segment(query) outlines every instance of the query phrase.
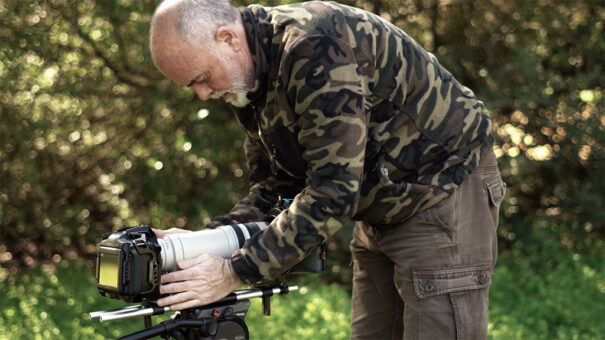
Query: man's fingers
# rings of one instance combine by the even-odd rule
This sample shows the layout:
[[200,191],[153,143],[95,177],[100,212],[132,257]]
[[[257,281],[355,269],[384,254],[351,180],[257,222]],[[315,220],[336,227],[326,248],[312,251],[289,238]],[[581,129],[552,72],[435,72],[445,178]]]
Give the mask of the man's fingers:
[[170,305],[170,309],[173,310],[181,310],[189,308],[201,306],[208,303],[205,303],[197,299],[192,299],[194,300],[188,300],[188,301],[176,304]]
[[161,278],[160,282],[163,284],[166,283],[182,281],[179,277],[179,272],[181,271],[176,271],[178,272],[173,272],[165,274],[162,275]]
[[195,292],[191,291],[186,291],[180,293],[171,295],[160,299],[156,302],[160,306],[166,306],[170,305],[172,310],[172,305],[175,305],[187,301],[196,299],[196,295]]
[[157,238],[162,238],[166,236],[170,234],[187,233],[192,231],[178,228],[172,228],[164,230],[153,228],[151,228],[154,233],[155,233]]
[[[203,279],[203,274],[204,270],[200,270],[199,268],[195,267],[190,267],[185,269],[165,274],[161,276],[161,284],[197,279]],[[201,271],[202,275],[199,275]]]
[[155,234],[157,238],[163,238],[166,234],[167,233],[163,230],[158,229],[154,228],[151,228],[151,229]]
[[166,284],[162,284],[160,287],[160,294],[178,293],[190,290],[196,286],[188,281],[180,281],[182,282],[177,282]]
[[[203,305],[208,304],[217,300],[215,295],[202,295],[195,291],[190,290],[186,290],[160,299],[156,302],[160,306],[170,306],[170,310],[180,310],[184,309]],[[170,290],[174,288],[177,292],[181,288],[175,288],[173,287],[168,289]],[[170,286],[181,285],[179,283],[168,285]],[[167,292],[162,291],[162,295]]]

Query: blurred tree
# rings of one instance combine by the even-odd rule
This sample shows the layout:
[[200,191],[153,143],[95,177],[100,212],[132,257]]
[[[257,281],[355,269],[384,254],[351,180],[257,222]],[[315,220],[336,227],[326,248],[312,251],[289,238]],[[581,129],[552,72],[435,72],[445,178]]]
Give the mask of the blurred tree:
[[[96,1],[36,0],[0,2],[0,265],[11,268],[35,264],[40,260],[59,261],[62,257],[93,256],[100,234],[129,224],[151,223],[158,227],[199,227],[213,215],[224,213],[247,189],[246,172],[242,149],[242,135],[230,113],[219,103],[201,103],[190,89],[180,87],[163,78],[153,66],[148,49],[148,22],[157,1],[142,0]],[[511,242],[536,242],[541,230],[555,233],[565,245],[588,250],[593,241],[605,234],[603,203],[605,187],[603,72],[605,6],[602,1],[492,0],[342,0],[346,4],[370,10],[390,20],[432,51],[451,72],[485,101],[494,118],[498,152],[503,173],[509,187],[500,231],[505,247]],[[348,257],[346,244],[350,236],[350,223],[330,243],[333,270],[346,279]],[[296,2],[262,1],[267,5]],[[246,5],[249,1],[234,1],[234,5]]]
[[148,47],[148,22],[156,2],[147,1],[91,2],[57,1],[0,3],[0,35],[3,47],[0,51],[1,155],[0,262],[4,265],[35,264],[38,258],[58,260],[63,256],[92,255],[102,232],[137,223],[150,223],[160,227],[176,226],[198,228],[212,215],[228,209],[245,189],[240,132],[230,113],[216,103],[202,104],[189,89],[183,89],[162,77],[152,64]]

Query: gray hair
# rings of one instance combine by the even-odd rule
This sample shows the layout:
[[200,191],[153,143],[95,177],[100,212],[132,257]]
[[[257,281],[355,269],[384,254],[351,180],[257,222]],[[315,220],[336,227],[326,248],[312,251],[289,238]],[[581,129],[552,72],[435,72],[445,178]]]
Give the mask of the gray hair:
[[156,15],[159,9],[166,3],[171,2],[175,7],[176,14],[174,23],[179,34],[184,40],[194,45],[203,46],[208,46],[209,42],[213,39],[217,28],[226,25],[234,23],[240,19],[237,10],[226,0],[177,0],[173,2],[166,0],[158,6],[151,20],[151,26],[153,27],[156,21]]

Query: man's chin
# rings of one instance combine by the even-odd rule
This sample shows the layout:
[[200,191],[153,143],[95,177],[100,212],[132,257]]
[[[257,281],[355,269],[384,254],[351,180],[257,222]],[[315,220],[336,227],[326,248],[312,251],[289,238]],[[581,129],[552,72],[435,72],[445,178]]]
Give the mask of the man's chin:
[[250,104],[250,100],[247,97],[247,91],[239,91],[237,92],[231,92],[227,93],[222,96],[223,100],[229,104],[238,107],[242,108],[247,106]]
[[226,100],[227,103],[233,106],[241,108],[248,106],[250,103],[250,101],[246,99],[244,100],[233,100],[229,99],[231,100]]

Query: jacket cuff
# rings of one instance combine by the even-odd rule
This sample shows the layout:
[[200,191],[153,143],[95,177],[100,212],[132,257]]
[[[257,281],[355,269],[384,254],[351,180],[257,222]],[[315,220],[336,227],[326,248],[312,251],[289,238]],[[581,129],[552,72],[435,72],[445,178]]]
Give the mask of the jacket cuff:
[[232,254],[231,261],[233,268],[241,280],[245,283],[250,284],[254,284],[262,279],[262,277],[259,272],[258,267],[254,264],[248,262],[245,255],[241,253],[241,250],[237,250]]

